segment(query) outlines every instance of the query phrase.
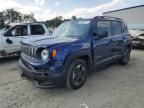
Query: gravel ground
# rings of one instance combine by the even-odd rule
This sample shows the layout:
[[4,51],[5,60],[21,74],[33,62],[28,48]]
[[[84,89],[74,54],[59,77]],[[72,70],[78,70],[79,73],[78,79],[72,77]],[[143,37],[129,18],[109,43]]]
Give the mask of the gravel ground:
[[100,70],[89,76],[86,83],[81,89],[77,90],[69,90],[65,88],[43,89],[35,88],[32,83],[24,79],[20,78],[20,76],[18,72],[17,65],[18,58],[16,57],[12,58],[0,59],[0,108],[56,108],[144,108],[144,55],[144,51],[142,50],[133,50],[131,56],[131,60],[129,64],[125,66],[123,66],[116,64],[113,65],[104,69]]

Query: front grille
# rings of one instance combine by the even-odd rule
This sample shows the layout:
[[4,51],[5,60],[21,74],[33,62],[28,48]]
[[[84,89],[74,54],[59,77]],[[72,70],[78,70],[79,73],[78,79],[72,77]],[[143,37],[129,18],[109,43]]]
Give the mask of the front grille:
[[38,49],[34,47],[29,45],[22,45],[22,53],[23,53],[28,56],[32,58],[32,59],[36,57],[36,50]]

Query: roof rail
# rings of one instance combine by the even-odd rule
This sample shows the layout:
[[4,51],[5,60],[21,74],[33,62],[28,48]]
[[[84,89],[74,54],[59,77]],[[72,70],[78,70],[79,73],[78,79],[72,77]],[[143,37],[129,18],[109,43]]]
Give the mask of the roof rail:
[[114,17],[108,16],[97,16],[93,18],[102,18],[107,19],[118,20],[123,21],[121,20],[123,19]]

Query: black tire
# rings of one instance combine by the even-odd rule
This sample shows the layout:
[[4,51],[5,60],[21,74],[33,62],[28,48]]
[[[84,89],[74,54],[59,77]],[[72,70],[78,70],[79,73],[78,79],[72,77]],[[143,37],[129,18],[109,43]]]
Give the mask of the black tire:
[[128,63],[130,59],[130,55],[131,49],[128,47],[126,47],[124,53],[123,52],[123,56],[119,61],[119,62],[121,65],[125,65],[128,64]]
[[70,65],[68,69],[67,77],[66,86],[71,89],[78,89],[83,86],[86,80],[87,74],[88,68],[87,70],[87,65],[85,61],[80,59],[77,59],[73,61]]

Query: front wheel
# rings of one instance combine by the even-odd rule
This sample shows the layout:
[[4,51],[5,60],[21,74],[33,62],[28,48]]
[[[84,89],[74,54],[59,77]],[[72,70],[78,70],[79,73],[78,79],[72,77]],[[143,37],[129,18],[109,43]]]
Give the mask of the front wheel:
[[80,59],[77,59],[73,61],[69,67],[68,71],[66,84],[68,88],[73,89],[78,89],[79,88],[85,83],[87,75],[87,71],[88,71],[86,62],[85,61]]
[[120,64],[124,65],[128,64],[128,63],[130,59],[130,52],[131,52],[130,48],[127,47],[124,52],[123,56],[119,61]]

